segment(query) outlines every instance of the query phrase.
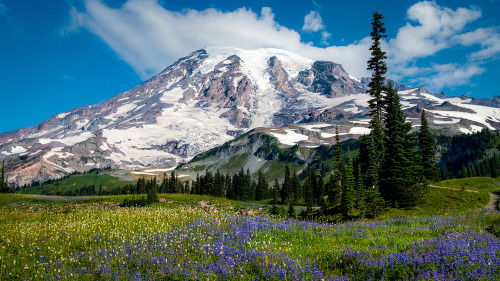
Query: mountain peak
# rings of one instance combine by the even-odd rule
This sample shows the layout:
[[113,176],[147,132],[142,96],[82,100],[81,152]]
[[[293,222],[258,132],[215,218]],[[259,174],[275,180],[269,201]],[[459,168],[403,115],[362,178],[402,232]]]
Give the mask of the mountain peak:
[[[128,91],[96,105],[76,108],[66,113],[58,114],[36,126],[0,134],[0,160],[7,160],[9,181],[19,185],[56,178],[75,171],[83,172],[92,168],[107,167],[130,169],[175,165],[189,160],[198,154],[232,139],[254,128],[261,127],[273,129],[300,123],[323,122],[319,125],[303,125],[285,129],[288,138],[306,133],[315,144],[331,144],[333,140],[332,124],[341,123],[347,135],[354,137],[366,132],[368,124],[364,115],[368,110],[367,79],[360,80],[348,74],[339,63],[321,61],[314,61],[284,50],[269,48],[250,50],[226,47],[208,47],[190,53],[150,79]],[[431,110],[433,115],[433,125],[457,132],[477,128],[499,128],[500,117],[496,110],[486,106],[471,105],[475,99],[442,98],[427,92],[424,88],[410,89],[401,84],[397,84],[404,107],[411,108],[418,106]],[[457,107],[446,107],[446,116],[442,112],[444,107],[436,107],[447,101],[457,103]],[[481,101],[485,103],[494,105],[494,101]],[[467,122],[459,123],[463,118],[469,118]],[[467,110],[456,111],[459,107]]]

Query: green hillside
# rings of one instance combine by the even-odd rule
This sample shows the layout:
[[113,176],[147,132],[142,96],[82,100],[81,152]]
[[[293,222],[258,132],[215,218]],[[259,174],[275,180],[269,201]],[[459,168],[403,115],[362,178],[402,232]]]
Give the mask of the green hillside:
[[129,184],[134,182],[123,181],[117,177],[106,174],[98,174],[97,172],[80,175],[75,175],[53,183],[29,188],[23,189],[18,193],[31,194],[55,195],[59,192],[64,192],[81,189],[85,186],[93,186],[97,187],[102,186],[103,190],[111,190],[115,188]]

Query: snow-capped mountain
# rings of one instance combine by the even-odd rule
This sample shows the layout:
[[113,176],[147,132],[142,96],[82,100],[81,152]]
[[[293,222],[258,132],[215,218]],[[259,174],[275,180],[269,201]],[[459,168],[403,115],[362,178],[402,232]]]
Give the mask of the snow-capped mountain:
[[[257,127],[275,128],[271,133],[285,144],[291,145],[300,142],[311,145],[332,142],[334,124],[339,123],[343,136],[358,136],[368,132],[366,114],[368,97],[365,93],[368,80],[355,78],[347,73],[339,64],[322,61],[313,61],[283,50],[273,49],[244,50],[233,48],[206,48],[192,53],[176,62],[154,77],[130,90],[96,105],[85,106],[57,115],[35,126],[0,134],[0,160],[5,160],[9,168],[7,174],[11,183],[22,185],[59,177],[75,171],[82,172],[95,167],[108,167],[130,169],[175,165]],[[483,128],[495,129],[500,127],[500,116],[499,101],[495,98],[487,100],[431,94],[422,87],[412,89],[400,84],[396,84],[409,118],[417,120],[423,107],[427,110],[433,126],[452,133],[477,131]],[[284,130],[278,128],[289,124],[296,124]]]

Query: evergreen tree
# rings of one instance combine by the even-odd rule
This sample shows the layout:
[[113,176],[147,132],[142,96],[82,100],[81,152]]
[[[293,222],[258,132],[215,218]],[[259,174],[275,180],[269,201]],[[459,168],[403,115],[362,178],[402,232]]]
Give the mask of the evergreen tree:
[[259,201],[265,198],[266,198],[268,188],[268,184],[266,179],[264,175],[260,169],[258,172],[258,178],[256,187],[255,192],[255,200]]
[[345,217],[349,217],[352,213],[354,209],[356,199],[355,196],[355,182],[353,170],[353,165],[350,150],[348,150],[347,162],[345,174],[345,180],[342,185],[342,212]]
[[376,185],[374,186],[368,187],[366,190],[366,215],[372,218],[376,218],[380,212],[384,209],[387,204],[385,200],[383,198]]
[[228,173],[226,173],[225,180],[225,197],[230,199],[234,198],[233,193],[231,177]]
[[218,197],[223,197],[224,193],[224,181],[223,177],[220,172],[218,168],[214,177],[214,185],[213,196]]
[[242,198],[241,200],[250,200],[254,199],[252,196],[252,184],[250,172],[248,168],[246,174],[244,174],[243,179]]
[[497,168],[499,163],[499,158],[497,153],[495,152],[494,156],[490,158],[488,162],[489,162],[490,168],[490,173],[492,178],[497,178],[498,176]]
[[294,196],[293,198],[293,202],[297,202],[301,199],[302,195],[300,183],[299,179],[296,173],[295,168],[291,177],[291,189]]
[[[155,183],[150,189],[148,192],[146,202],[146,204],[144,205],[143,206],[155,203],[159,202],[159,200],[157,194],[157,187]],[[156,178],[155,181],[156,183]]]
[[338,127],[336,124],[336,139],[335,160],[335,165],[334,172],[335,178],[337,181],[338,186],[342,186],[342,181],[345,167],[343,159],[343,151],[342,147],[340,143],[340,139],[338,131]]
[[364,136],[361,141],[358,164],[359,162],[361,176],[364,186],[368,188],[374,186],[378,184],[378,174],[379,172],[377,160],[377,152],[375,151],[375,147],[374,138],[370,136]]
[[323,179],[321,175],[319,175],[317,181],[316,189],[314,190],[313,191],[315,200],[317,205],[320,206],[324,206],[324,202],[323,198],[324,194],[324,183]]
[[280,189],[280,187],[277,179],[275,179],[275,182],[273,190],[273,203],[275,206],[278,202],[278,192]]
[[385,143],[386,147],[385,156],[381,173],[380,184],[382,194],[384,198],[390,201],[395,205],[404,206],[413,206],[419,204],[423,198],[423,193],[424,189],[417,186],[421,179],[421,175],[420,166],[416,164],[415,141],[413,137],[410,133],[412,127],[410,122],[406,122],[406,117],[403,111],[398,94],[390,85],[387,92],[387,102],[385,121]]
[[285,170],[284,181],[281,190],[281,194],[280,192],[282,204],[286,204],[292,200],[289,199],[293,198],[293,194],[292,196],[291,192],[292,187],[291,182],[290,173],[288,165],[285,166]]
[[341,188],[339,184],[339,182],[334,174],[331,174],[328,183],[327,181],[328,199],[328,203],[331,205],[335,206],[340,204],[341,202],[341,194],[342,196]]
[[305,197],[304,199],[309,211],[310,208],[312,211],[312,206],[314,202],[314,198],[313,191],[314,187],[316,184],[316,174],[314,173],[310,173],[304,185],[305,193]]
[[419,137],[420,139],[420,143],[419,150],[422,169],[422,172],[425,179],[434,180],[438,179],[438,171],[436,167],[437,160],[436,155],[434,148],[433,143],[428,124],[425,114],[425,110],[422,110],[421,119],[421,124]]
[[355,207],[359,210],[361,218],[362,217],[363,217],[365,212],[366,206],[365,199],[366,201],[366,189],[364,184],[360,166],[359,163],[356,166],[355,173],[356,177],[356,186],[355,190],[356,202]]
[[388,57],[381,47],[381,41],[386,37],[385,32],[384,23],[381,21],[384,17],[376,12],[373,15],[372,30],[371,35],[373,43],[370,48],[371,56],[367,63],[367,69],[373,72],[370,83],[368,85],[369,89],[367,92],[372,98],[369,102],[369,106],[371,110],[369,114],[374,117],[378,117],[379,120],[382,120],[383,102],[383,92],[387,90],[384,85],[385,77],[387,70],[386,64],[384,60]]
[[2,161],[2,165],[0,173],[0,193],[8,193],[10,192],[10,188],[7,182],[6,183],[5,172],[5,161],[6,160]]
[[172,171],[168,183],[168,192],[171,193],[176,193],[176,178],[175,171]]
[[[369,173],[374,173],[372,177],[374,179],[373,184],[375,184],[380,176],[380,171],[383,162],[385,158],[385,153],[386,149],[385,144],[385,136],[384,129],[382,124],[382,120],[378,116],[374,116],[370,123],[370,137],[372,141],[372,147],[369,148],[371,155],[370,157],[374,157],[373,162],[374,160],[374,166],[369,166],[374,169]],[[372,159],[369,160],[372,161]]]

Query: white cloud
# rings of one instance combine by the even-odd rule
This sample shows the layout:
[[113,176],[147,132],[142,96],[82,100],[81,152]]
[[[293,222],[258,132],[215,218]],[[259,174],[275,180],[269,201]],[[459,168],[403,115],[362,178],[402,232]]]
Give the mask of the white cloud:
[[321,42],[324,45],[328,45],[330,44],[326,41],[330,38],[331,38],[331,34],[330,33],[326,31],[322,31],[321,34],[322,35]]
[[457,43],[457,38],[467,24],[481,17],[481,11],[476,8],[467,9],[465,8],[459,8],[455,11],[448,8],[439,6],[434,2],[423,1],[415,4],[409,8],[407,13],[410,20],[419,23],[415,25],[408,23],[403,27],[399,29],[396,38],[390,40],[390,45],[391,59],[395,62],[403,62],[425,57],[436,54],[437,52],[450,47]]
[[303,31],[307,31],[316,32],[321,30],[325,28],[324,27],[321,16],[320,16],[319,12],[315,11],[312,11],[304,17],[304,24],[302,28]]
[[214,9],[207,9],[202,11],[192,10],[186,10],[182,12],[173,12],[164,8],[155,0],[129,0],[120,8],[114,9],[107,6],[99,0],[85,0],[85,12],[78,12],[73,8],[70,13],[71,21],[63,33],[75,30],[77,26],[87,29],[102,39],[125,61],[130,64],[141,77],[146,78],[160,71],[177,59],[195,50],[209,46],[227,46],[248,49],[271,47],[288,50],[312,59],[330,60],[340,63],[353,75],[360,77],[368,75],[365,63],[369,56],[368,47],[369,42],[365,40],[346,46],[334,46],[326,48],[319,48],[303,43],[299,33],[280,25],[274,19],[274,15],[269,7],[263,8],[260,14],[245,8],[224,12]]
[[[249,49],[268,47],[281,48],[315,60],[328,60],[342,64],[349,73],[357,77],[365,77],[371,75],[366,69],[366,62],[369,58],[370,36],[344,46],[317,47],[303,42],[299,33],[276,22],[271,8],[265,7],[258,13],[246,8],[242,8],[232,11],[223,11],[215,9],[208,9],[201,11],[187,9],[180,12],[173,12],[161,6],[157,0],[129,0],[121,8],[111,8],[99,0],[84,0],[85,11],[80,11],[73,7],[70,12],[71,21],[62,33],[70,32],[80,28],[84,28],[95,34],[105,42],[144,79],[156,74],[179,58],[195,50],[209,46],[225,46]],[[398,30],[396,37],[383,43],[382,47],[388,52],[389,78],[410,81],[418,81],[435,88],[467,83],[472,77],[486,71],[482,64],[500,54],[500,37],[497,28],[469,29],[467,25],[481,17],[481,11],[477,8],[459,8],[455,10],[440,6],[434,2],[424,1],[415,4],[409,8],[407,13],[409,22]],[[461,65],[453,63],[433,64],[425,63],[425,59],[458,45],[465,46],[469,51],[461,60],[467,61]],[[327,32],[318,12],[312,11],[305,17],[302,31],[321,31],[321,43],[327,45],[331,34]]]
[[[480,64],[500,53],[500,36],[496,28],[480,29],[465,33],[468,24],[477,20],[483,13],[476,7],[452,9],[440,6],[434,2],[424,1],[415,4],[409,8],[407,14],[412,23],[408,23],[399,29],[396,38],[390,40],[387,46],[391,75],[397,78],[415,77],[411,80],[417,81],[437,90],[443,87],[467,84],[471,77],[484,73],[486,69]],[[465,53],[463,58],[457,57],[456,60],[466,60],[463,64],[452,63],[436,64],[429,64],[425,66],[418,66],[420,59],[429,57],[437,54],[441,51],[447,50],[457,46],[472,47],[478,45],[480,49],[469,53]]]
[[472,64],[464,65],[450,63],[450,64],[435,65],[432,70],[436,73],[430,77],[427,81],[430,87],[433,87],[437,89],[440,89],[444,87],[449,87],[461,85],[468,84],[471,77],[484,73],[486,70],[480,66]]
[[481,46],[481,50],[469,54],[469,59],[472,61],[480,61],[489,60],[496,57],[500,54],[500,35],[497,28],[479,28],[474,31],[462,34],[458,37],[460,43],[465,46],[470,46],[478,44]]

